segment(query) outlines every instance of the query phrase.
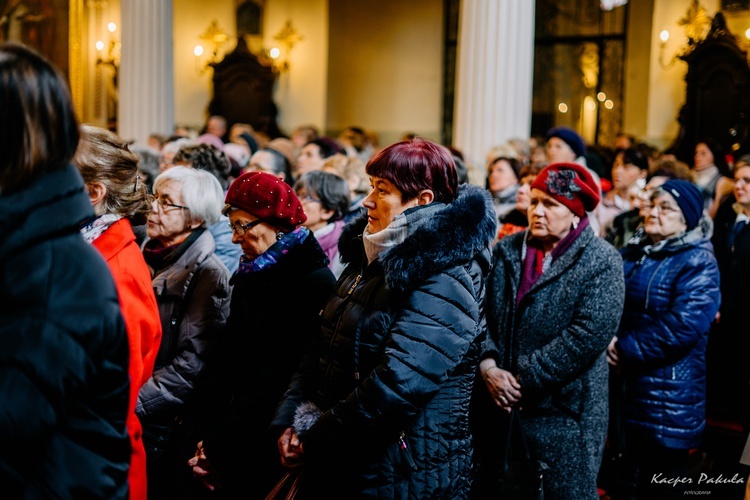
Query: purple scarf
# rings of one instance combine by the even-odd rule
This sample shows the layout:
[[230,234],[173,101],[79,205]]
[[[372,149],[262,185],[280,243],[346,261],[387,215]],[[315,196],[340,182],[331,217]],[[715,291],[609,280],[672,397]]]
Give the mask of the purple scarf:
[[[516,308],[519,305],[522,299],[542,274],[543,270],[543,266],[544,252],[539,241],[531,237],[527,242],[527,249],[525,258],[522,264],[522,273],[517,295],[516,300]],[[551,261],[552,262],[565,253],[589,224],[589,217],[583,217],[577,227],[569,232],[553,249],[550,253]]]

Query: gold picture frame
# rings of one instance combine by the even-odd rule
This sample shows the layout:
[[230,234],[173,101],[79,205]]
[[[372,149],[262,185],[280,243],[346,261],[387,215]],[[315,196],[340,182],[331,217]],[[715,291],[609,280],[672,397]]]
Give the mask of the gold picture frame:
[[54,64],[68,79],[76,110],[80,114],[82,110],[83,92],[83,74],[82,39],[84,0],[0,0],[0,42],[11,41],[21,43],[37,51]]

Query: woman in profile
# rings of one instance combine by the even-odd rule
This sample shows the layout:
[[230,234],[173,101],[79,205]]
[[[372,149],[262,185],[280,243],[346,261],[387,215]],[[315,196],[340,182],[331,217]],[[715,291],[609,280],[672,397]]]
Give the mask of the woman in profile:
[[0,145],[4,154],[0,155],[0,478],[5,498],[129,498],[127,477],[131,454],[126,429],[129,402],[128,359],[128,340],[113,279],[101,255],[80,236],[80,224],[95,215],[82,178],[71,162],[79,141],[79,127],[68,88],[61,74],[44,58],[22,45],[0,44]]
[[135,413],[135,407],[140,387],[151,377],[161,338],[161,322],[149,271],[131,225],[143,225],[151,209],[151,199],[146,186],[140,179],[138,155],[130,151],[127,143],[113,133],[98,127],[83,125],[83,134],[73,161],[82,175],[96,214],[82,224],[81,233],[105,258],[117,286],[121,309],[128,333],[130,352],[129,370],[130,378],[130,400],[127,424],[131,447],[131,464],[128,475],[131,499],[146,499],[146,457],[142,439],[142,427]]
[[143,250],[146,261],[152,271],[152,285],[156,295],[162,327],[162,339],[152,376],[140,389],[136,411],[143,425],[147,457],[149,498],[173,498],[176,485],[173,475],[180,475],[184,468],[184,456],[189,448],[181,423],[190,416],[196,387],[228,316],[231,290],[229,271],[216,254],[214,239],[207,227],[218,221],[223,203],[223,192],[217,178],[207,171],[177,166],[165,171],[155,179],[153,209],[148,218],[147,233],[150,239],[145,242]]
[[200,389],[202,418],[198,425],[195,454],[188,462],[194,474],[220,498],[263,498],[285,472],[279,463],[276,442],[277,435],[268,428],[276,408],[305,352],[317,337],[320,327],[320,312],[335,284],[335,279],[328,267],[328,259],[311,230],[303,225],[306,221],[303,205],[285,180],[266,172],[247,172],[234,181],[227,193],[224,213],[228,216],[234,244],[243,250],[240,266],[231,281],[233,287],[229,318],[220,339],[204,385]]
[[290,468],[302,467],[303,493],[316,498],[468,498],[471,481],[472,440],[469,427],[468,407],[484,330],[484,278],[489,270],[490,248],[496,233],[496,217],[488,191],[478,186],[459,186],[455,164],[448,148],[418,138],[397,143],[378,152],[366,166],[373,189],[363,202],[366,211],[345,227],[339,246],[346,267],[322,313],[322,332],[296,372],[274,418],[282,464]]

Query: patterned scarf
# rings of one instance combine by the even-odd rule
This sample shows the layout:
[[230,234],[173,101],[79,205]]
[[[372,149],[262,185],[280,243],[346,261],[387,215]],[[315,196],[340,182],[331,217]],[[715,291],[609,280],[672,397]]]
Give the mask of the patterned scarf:
[[239,274],[246,274],[263,270],[274,265],[286,254],[293,248],[301,244],[310,233],[306,227],[302,226],[285,235],[262,254],[253,259],[249,259],[244,254],[240,258],[240,263],[236,272]]
[[81,234],[86,241],[91,244],[113,224],[123,217],[121,215],[111,214],[104,214],[102,215],[88,220],[84,222],[80,229]]
[[522,273],[517,295],[516,300],[516,308],[519,305],[522,299],[528,292],[533,285],[549,267],[555,260],[565,253],[581,234],[585,228],[589,226],[589,221],[588,217],[583,217],[577,227],[570,231],[552,250],[549,254],[545,256],[542,246],[539,241],[531,237],[529,231],[527,238],[524,242],[522,250]]

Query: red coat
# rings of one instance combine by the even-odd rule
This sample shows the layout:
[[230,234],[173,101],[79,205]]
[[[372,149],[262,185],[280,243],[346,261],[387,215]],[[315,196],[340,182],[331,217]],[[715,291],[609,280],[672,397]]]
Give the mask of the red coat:
[[146,498],[146,456],[142,441],[142,431],[140,422],[135,413],[135,406],[140,388],[151,376],[162,336],[160,317],[149,271],[128,220],[120,218],[92,243],[104,257],[112,274],[117,287],[122,312],[128,335],[130,351],[129,373],[131,382],[130,387],[129,409],[126,423],[131,445],[131,465],[128,476],[131,500],[141,500]]

